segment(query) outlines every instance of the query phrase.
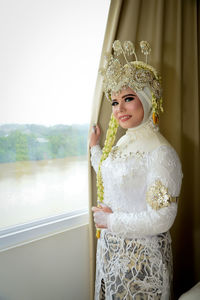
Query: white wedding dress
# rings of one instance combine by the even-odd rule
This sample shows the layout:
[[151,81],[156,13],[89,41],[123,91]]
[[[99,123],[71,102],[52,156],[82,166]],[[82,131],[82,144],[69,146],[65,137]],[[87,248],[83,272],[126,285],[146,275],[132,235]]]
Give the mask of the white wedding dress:
[[[176,152],[149,119],[148,121],[135,128],[128,129],[126,133],[112,149],[108,157],[102,164],[102,175],[104,187],[104,203],[112,209],[113,213],[109,215],[108,224],[108,229],[101,230],[101,235],[97,245],[96,269],[95,300],[104,299],[108,300],[125,299],[155,299],[170,300],[170,285],[172,277],[172,266],[171,241],[169,230],[173,223],[177,212],[177,198],[180,192],[182,177],[181,164]],[[91,159],[92,165],[97,173],[102,151],[98,145],[91,148]]]

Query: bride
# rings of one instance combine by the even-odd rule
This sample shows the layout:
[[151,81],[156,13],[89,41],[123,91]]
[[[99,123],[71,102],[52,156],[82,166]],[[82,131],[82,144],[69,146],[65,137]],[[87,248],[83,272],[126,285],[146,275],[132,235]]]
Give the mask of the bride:
[[[166,299],[170,299],[170,292],[172,276],[172,262],[170,229],[174,222],[177,212],[177,202],[181,187],[182,177],[181,164],[176,152],[166,139],[160,134],[158,124],[159,110],[163,111],[162,103],[160,78],[154,68],[147,63],[147,57],[151,50],[149,44],[143,40],[140,44],[142,52],[146,57],[146,62],[138,61],[133,45],[129,40],[122,44],[119,40],[113,43],[114,55],[107,56],[107,66],[101,71],[104,78],[104,91],[112,106],[112,114],[103,150],[98,144],[100,137],[100,126],[96,126],[91,134],[90,140],[91,158],[92,165],[97,173],[98,205],[92,208],[98,239],[96,259],[96,272],[95,299],[127,299]],[[118,125],[127,130],[125,135],[113,146]],[[128,55],[135,55],[135,61],[128,62]],[[124,57],[125,63],[121,63],[120,56]]]

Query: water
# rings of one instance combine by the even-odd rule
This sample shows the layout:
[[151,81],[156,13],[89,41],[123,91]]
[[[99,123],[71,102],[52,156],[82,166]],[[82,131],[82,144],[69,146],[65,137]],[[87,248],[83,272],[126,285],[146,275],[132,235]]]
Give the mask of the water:
[[0,229],[7,227],[32,221],[47,217],[64,213],[79,209],[88,208],[88,165],[86,157],[70,157],[70,158],[50,160],[40,161],[31,161],[12,163],[0,164]]

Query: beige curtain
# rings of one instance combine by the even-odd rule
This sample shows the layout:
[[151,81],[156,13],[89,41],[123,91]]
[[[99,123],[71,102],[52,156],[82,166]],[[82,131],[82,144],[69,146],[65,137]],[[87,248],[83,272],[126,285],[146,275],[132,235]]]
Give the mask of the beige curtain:
[[[103,65],[103,54],[107,51],[111,51],[112,44],[115,39],[126,40],[132,40],[138,49],[139,40],[148,40],[152,47],[152,51],[149,63],[156,67],[162,75],[164,94],[164,113],[161,117],[160,126],[161,131],[177,151],[181,159],[184,175],[178,213],[175,223],[171,231],[173,243],[174,269],[174,289],[175,299],[185,291],[192,287],[200,278],[200,219],[199,144],[199,88],[198,84],[199,74],[199,36],[200,32],[199,7],[199,0],[111,0],[110,8],[100,64]],[[98,75],[94,98],[91,125],[97,121],[102,130],[100,145],[103,143],[111,111],[111,107],[104,99],[102,91],[102,80]],[[90,246],[91,280],[91,299],[93,299],[95,268],[95,254],[96,248],[95,229],[90,214]],[[96,201],[96,179],[94,171],[90,168],[89,172],[90,192],[90,206],[95,205]],[[118,137],[123,134],[122,130],[118,132]]]

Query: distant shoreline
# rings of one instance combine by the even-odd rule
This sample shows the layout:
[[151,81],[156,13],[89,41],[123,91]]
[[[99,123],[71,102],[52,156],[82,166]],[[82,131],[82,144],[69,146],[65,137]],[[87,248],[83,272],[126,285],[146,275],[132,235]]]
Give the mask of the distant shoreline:
[[54,167],[62,169],[74,164],[81,163],[87,163],[88,157],[84,155],[85,156],[75,156],[63,158],[35,161],[23,161],[4,163],[0,163],[0,180],[5,178],[8,177],[14,177],[14,178],[23,176],[24,175],[33,175],[33,173],[36,173],[44,169],[49,168],[47,169],[52,168],[52,173],[54,168]]
[[11,163],[21,161],[38,161],[67,158],[65,157],[82,156],[87,155],[87,142],[88,138],[89,124],[79,125],[74,124],[72,125],[56,125],[48,127],[42,125],[32,124],[28,124],[22,125],[20,124],[0,125],[0,163]]
[[31,163],[48,162],[58,161],[59,159],[59,161],[68,159],[71,160],[84,160],[86,158],[87,160],[87,153],[86,155],[74,156],[69,156],[61,158],[46,159],[38,160],[26,160],[22,161],[8,162],[0,162],[0,166],[3,165],[9,164],[8,165],[12,164]]

